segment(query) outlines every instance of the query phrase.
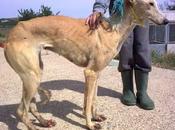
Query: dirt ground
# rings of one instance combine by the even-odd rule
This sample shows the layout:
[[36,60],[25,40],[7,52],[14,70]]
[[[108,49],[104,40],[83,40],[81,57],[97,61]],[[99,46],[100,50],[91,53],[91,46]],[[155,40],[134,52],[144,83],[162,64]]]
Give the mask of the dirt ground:
[[[102,73],[99,82],[98,102],[97,103],[99,112],[104,114],[107,116],[107,120],[101,123],[103,130],[175,130],[175,71],[157,68],[153,67],[151,74],[150,72],[149,88],[148,90],[149,94],[155,102],[156,107],[153,111],[148,111],[141,109],[137,106],[130,107],[123,105],[120,101],[121,94],[122,90],[122,86],[120,74],[117,70],[117,66],[108,66]],[[41,87],[51,90],[52,94],[51,100],[48,104],[44,105],[39,104],[39,109],[45,118],[50,118],[56,120],[57,124],[55,127],[50,128],[46,128],[38,127],[38,129],[43,130],[86,130],[84,117],[82,115],[83,97],[84,83],[83,68],[80,68],[69,62],[60,56],[59,56],[50,52],[48,55],[43,55],[44,66],[44,70]],[[0,130],[27,130],[25,126],[22,124],[16,116],[16,110],[19,103],[21,99],[21,93],[22,91],[21,82],[18,76],[9,66],[4,59],[3,51],[4,50],[0,49]],[[29,118],[33,118],[31,114]],[[37,95],[38,102],[39,99]]]

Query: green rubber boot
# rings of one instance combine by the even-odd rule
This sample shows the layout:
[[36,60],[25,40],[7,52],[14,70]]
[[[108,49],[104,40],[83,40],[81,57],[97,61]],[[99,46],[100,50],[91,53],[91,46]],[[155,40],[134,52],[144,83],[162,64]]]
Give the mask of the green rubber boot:
[[148,72],[143,72],[139,70],[135,70],[135,76],[137,91],[137,95],[136,93],[137,98],[137,102],[138,106],[146,110],[151,110],[155,108],[155,106],[153,100],[149,97],[147,93],[148,79]]
[[121,72],[122,79],[123,85],[123,94],[121,98],[121,102],[126,105],[129,106],[137,105],[136,104],[136,99],[133,89],[133,71],[131,70],[132,71],[127,71]]

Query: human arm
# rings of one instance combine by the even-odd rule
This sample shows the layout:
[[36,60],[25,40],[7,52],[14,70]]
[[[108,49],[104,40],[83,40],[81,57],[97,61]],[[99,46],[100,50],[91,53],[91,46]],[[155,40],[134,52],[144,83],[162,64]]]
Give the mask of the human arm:
[[95,2],[93,6],[93,13],[86,19],[86,23],[84,24],[89,25],[90,29],[96,29],[98,26],[100,22],[100,18],[104,13],[105,15],[105,13],[109,6],[110,0],[95,0]]
[[95,2],[93,6],[93,12],[98,12],[102,14],[105,14],[107,9],[109,8],[110,0],[95,0]]

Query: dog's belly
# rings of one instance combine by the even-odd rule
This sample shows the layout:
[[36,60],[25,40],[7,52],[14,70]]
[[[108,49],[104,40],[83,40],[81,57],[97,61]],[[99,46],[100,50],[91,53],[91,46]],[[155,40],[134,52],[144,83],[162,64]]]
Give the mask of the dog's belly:
[[89,62],[87,57],[83,54],[81,53],[71,53],[67,54],[63,52],[59,55],[61,55],[67,59],[71,62],[81,67],[86,67],[87,66]]
[[88,58],[84,55],[78,54],[80,55],[72,54],[73,55],[69,55],[63,56],[73,63],[77,65],[82,67],[86,67],[87,66],[89,62],[88,63]]
[[88,65],[89,61],[88,55],[85,51],[78,49],[80,48],[74,47],[69,46],[71,47],[64,47],[66,46],[62,47],[58,46],[56,47],[46,47],[45,49],[52,51],[59,54],[60,55],[64,57],[71,62],[81,67],[86,67]]

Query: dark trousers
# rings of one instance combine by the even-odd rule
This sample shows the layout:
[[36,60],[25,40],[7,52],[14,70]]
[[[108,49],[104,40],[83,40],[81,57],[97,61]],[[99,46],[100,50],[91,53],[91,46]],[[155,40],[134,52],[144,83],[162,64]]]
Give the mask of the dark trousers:
[[149,27],[148,22],[145,26],[145,27],[136,26],[132,33],[131,34],[123,45],[119,54],[119,68],[118,68],[120,72],[134,69],[136,70],[140,70],[144,72],[150,72],[151,70],[151,51],[149,43]]

